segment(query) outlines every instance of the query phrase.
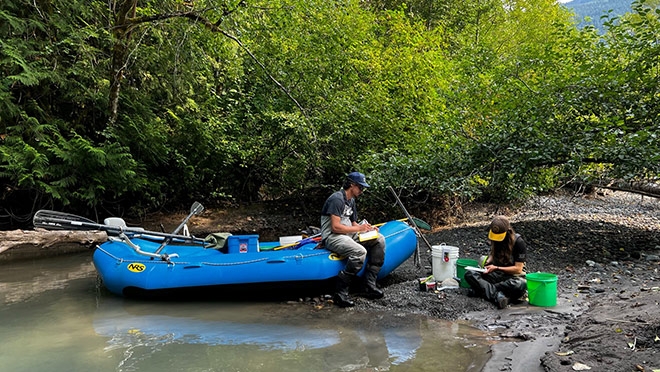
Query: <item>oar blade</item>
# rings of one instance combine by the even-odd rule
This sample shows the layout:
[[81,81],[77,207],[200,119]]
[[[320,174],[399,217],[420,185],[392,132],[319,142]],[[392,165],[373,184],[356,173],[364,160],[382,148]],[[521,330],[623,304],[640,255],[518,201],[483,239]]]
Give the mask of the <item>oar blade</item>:
[[191,215],[199,215],[203,212],[204,208],[204,206],[200,203],[196,201],[195,201],[191,207],[190,214]]
[[52,230],[87,230],[94,229],[94,227],[89,225],[98,225],[93,221],[84,217],[71,214],[49,210],[38,210],[33,217],[33,225],[36,227]]
[[432,229],[430,225],[425,221],[415,217],[412,218],[412,219],[416,226],[421,229],[431,231]]

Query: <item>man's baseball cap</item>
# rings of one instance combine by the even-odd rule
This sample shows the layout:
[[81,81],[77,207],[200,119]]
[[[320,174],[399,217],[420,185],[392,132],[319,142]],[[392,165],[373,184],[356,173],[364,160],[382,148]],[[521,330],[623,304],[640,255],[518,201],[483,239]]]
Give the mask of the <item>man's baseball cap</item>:
[[366,188],[371,187],[366,182],[365,176],[363,173],[357,172],[352,172],[347,175],[347,178],[351,181],[360,185]]

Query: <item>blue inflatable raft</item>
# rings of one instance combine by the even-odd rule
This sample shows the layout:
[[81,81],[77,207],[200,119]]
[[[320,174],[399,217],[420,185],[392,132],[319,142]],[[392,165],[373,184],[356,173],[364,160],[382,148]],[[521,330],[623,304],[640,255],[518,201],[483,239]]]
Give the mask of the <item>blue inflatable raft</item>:
[[[259,242],[256,235],[233,235],[228,237],[227,251],[206,248],[199,244],[168,244],[159,254],[166,258],[147,257],[143,253],[155,253],[161,244],[158,239],[132,238],[113,238],[97,247],[93,255],[93,262],[103,281],[104,286],[117,295],[137,296],[150,295],[163,296],[183,294],[182,290],[199,291],[215,291],[223,289],[253,290],[248,285],[256,285],[262,294],[265,288],[305,288],[336,277],[346,264],[345,260],[329,251],[318,247],[316,240],[280,250],[272,249],[280,242]],[[386,258],[378,278],[386,276],[410,257],[415,252],[417,241],[415,233],[411,226],[401,221],[391,221],[379,228],[386,241]],[[132,246],[139,247],[139,251]]]
[[[106,288],[113,293],[122,296],[146,298],[150,297],[167,298],[194,296],[199,297],[218,297],[230,291],[233,295],[257,293],[259,297],[288,293],[287,289],[320,289],[331,282],[345,266],[346,260],[321,247],[318,236],[302,239],[292,244],[282,245],[278,242],[261,242],[258,235],[226,235],[226,244],[211,246],[208,241],[183,234],[179,235],[180,229],[185,231],[188,218],[204,210],[200,203],[194,203],[190,213],[172,234],[149,231],[139,228],[127,227],[124,221],[118,218],[108,218],[103,225],[85,218],[60,212],[41,210],[36,213],[33,220],[35,226],[53,230],[60,229],[93,229],[107,231],[109,239],[97,247],[93,254],[93,262]],[[410,257],[417,249],[417,236],[412,226],[400,220],[383,223],[378,232],[384,236],[386,244],[385,262],[379,274],[379,279],[385,277]]]

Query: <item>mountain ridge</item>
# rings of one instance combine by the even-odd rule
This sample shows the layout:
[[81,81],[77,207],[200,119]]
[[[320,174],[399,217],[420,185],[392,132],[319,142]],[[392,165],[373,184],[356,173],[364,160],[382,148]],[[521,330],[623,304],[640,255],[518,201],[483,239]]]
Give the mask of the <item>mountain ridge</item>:
[[[597,28],[600,32],[605,32],[601,17],[611,11],[610,16],[620,16],[632,10],[631,5],[634,0],[573,0],[562,4],[566,8],[570,9],[575,13],[579,28],[582,28],[588,25],[592,25]],[[584,17],[589,17],[591,21],[586,21]]]

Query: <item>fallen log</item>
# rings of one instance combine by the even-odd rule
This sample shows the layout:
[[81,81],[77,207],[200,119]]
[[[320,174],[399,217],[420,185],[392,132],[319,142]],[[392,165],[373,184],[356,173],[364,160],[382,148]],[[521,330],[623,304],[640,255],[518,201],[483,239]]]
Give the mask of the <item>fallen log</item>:
[[106,232],[94,230],[80,231],[75,231],[63,230],[53,231],[42,229],[37,229],[33,230],[22,230],[0,231],[0,262],[22,259],[35,258],[40,258],[70,253],[83,252],[91,249],[96,245],[106,241],[108,237]]
[[592,185],[596,187],[604,188],[616,191],[621,191],[633,193],[656,198],[660,198],[660,186],[657,182],[647,181],[633,181],[615,180],[611,180],[606,183],[601,183]]
[[660,198],[660,184],[657,180],[641,181],[629,181],[613,179],[614,180],[605,180],[595,183],[583,183],[579,182],[569,183],[569,185],[573,185],[578,192],[590,193],[599,188],[636,194],[656,198]]

